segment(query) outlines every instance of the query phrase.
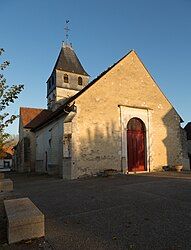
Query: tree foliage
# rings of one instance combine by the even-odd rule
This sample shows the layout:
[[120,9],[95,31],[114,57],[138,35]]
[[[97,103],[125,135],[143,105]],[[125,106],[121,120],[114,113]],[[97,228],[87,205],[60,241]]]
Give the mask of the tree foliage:
[[[9,136],[10,135],[5,132],[5,128],[7,127],[14,122],[14,120],[19,116],[15,115],[12,115],[7,112],[6,113],[6,108],[18,98],[18,96],[23,89],[24,87],[25,86],[21,84],[13,85],[11,86],[7,85],[6,80],[3,74],[2,73],[7,67],[10,63],[7,61],[3,61],[5,62],[0,63],[0,154],[3,150],[3,146],[6,140],[7,140]],[[4,49],[0,48],[0,57],[4,51]]]

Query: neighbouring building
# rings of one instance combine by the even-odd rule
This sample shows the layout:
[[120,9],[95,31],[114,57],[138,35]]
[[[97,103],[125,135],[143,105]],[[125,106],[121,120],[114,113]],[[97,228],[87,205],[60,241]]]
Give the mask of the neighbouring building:
[[186,133],[187,140],[186,142],[187,148],[187,152],[189,160],[190,170],[191,168],[191,122],[188,122],[184,128],[184,130]]
[[63,178],[72,179],[87,175],[94,175],[106,169],[113,169],[123,173],[153,171],[160,171],[164,166],[184,164],[184,169],[189,169],[189,159],[184,149],[181,124],[182,119],[158,86],[138,56],[135,51],[131,51],[117,62],[89,83],[89,76],[82,66],[72,47],[67,44],[63,44],[54,68],[47,82],[47,109],[20,108],[19,142],[17,146],[17,171],[28,171],[45,172],[58,175]]
[[3,149],[0,155],[0,171],[4,169],[10,169],[12,168],[13,156],[13,147],[11,146],[7,146],[9,147],[3,147]]

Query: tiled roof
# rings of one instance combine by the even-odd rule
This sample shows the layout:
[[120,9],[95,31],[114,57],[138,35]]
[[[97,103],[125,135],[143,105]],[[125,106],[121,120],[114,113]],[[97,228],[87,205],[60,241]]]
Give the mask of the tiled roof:
[[64,104],[57,108],[53,113],[53,111],[45,110],[48,111],[42,120],[39,120],[39,122],[35,124],[36,125],[32,127],[32,131],[34,131],[39,128],[45,125],[46,125],[51,122],[60,115],[68,114],[72,109],[73,108],[72,104],[70,107],[68,100],[64,103]]
[[20,110],[20,115],[23,125],[23,127],[28,128],[33,128],[37,126],[45,120],[52,112],[52,111],[44,109],[30,108],[25,107],[21,107]]
[[14,152],[13,151],[13,147],[12,146],[8,146],[7,148],[5,145],[0,153],[0,159],[12,159],[13,154]]
[[87,76],[89,76],[85,70],[84,69],[75,53],[73,49],[70,45],[64,45],[61,49],[60,53],[56,62],[54,69],[62,70],[65,71],[70,72]]

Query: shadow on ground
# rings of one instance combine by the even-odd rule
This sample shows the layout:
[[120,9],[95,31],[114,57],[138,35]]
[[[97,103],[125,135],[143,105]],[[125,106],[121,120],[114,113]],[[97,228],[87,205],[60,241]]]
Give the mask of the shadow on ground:
[[[9,176],[14,182],[14,193],[0,195],[0,207],[1,211],[0,222],[0,244],[0,248],[7,249],[97,249],[170,249],[191,249],[190,235],[191,233],[191,198],[190,194],[191,186],[191,175],[184,173],[162,173],[135,175],[92,178],[83,180],[65,181],[51,177],[10,173]],[[9,246],[6,244],[5,215],[3,208],[3,198],[9,199],[14,197],[29,197],[45,215],[46,236],[45,239],[36,240]]]

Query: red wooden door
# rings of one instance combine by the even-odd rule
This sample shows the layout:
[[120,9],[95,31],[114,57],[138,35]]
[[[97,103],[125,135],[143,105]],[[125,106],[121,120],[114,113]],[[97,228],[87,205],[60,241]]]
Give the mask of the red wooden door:
[[139,171],[145,171],[146,169],[146,164],[145,157],[146,159],[145,148],[145,128],[144,124],[141,120],[137,118],[132,118],[128,124],[127,131],[127,140],[128,160],[128,171],[134,171],[132,172]]

